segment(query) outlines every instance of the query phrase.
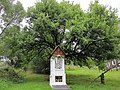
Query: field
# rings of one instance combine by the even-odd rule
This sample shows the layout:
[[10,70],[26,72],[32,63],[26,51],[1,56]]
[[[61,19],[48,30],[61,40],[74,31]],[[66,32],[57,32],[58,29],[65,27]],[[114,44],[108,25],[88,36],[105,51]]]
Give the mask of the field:
[[[103,71],[99,71],[98,69],[89,69],[85,67],[84,68],[80,68],[76,67],[72,68],[67,67],[66,74],[67,72],[67,83],[70,87],[70,90],[120,90],[120,70],[118,71],[111,71],[105,74],[105,85],[100,84],[100,79],[99,79],[96,81],[92,83],[91,83],[94,79],[95,78]],[[26,74],[26,78],[25,82],[17,84],[18,83],[13,83],[9,81],[7,81],[0,79],[0,90],[52,90],[50,86],[49,85],[48,76],[46,75],[41,75],[35,74],[28,72]]]

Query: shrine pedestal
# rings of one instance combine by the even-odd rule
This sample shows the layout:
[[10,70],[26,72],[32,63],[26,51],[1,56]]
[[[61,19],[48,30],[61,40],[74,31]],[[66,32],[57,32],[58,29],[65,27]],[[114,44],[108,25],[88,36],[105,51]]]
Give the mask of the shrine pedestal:
[[66,85],[52,85],[52,89],[55,90],[70,90],[68,86]]

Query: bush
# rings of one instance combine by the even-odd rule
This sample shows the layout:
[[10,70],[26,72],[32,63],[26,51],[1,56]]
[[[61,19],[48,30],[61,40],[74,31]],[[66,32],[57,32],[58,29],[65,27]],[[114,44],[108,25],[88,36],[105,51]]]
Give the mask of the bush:
[[33,59],[32,65],[33,63],[32,67],[34,72],[38,74],[50,74],[50,61],[48,60],[43,59],[38,57],[38,59],[37,57],[34,61]]
[[8,79],[9,80],[15,83],[19,83],[24,81],[24,76],[21,75],[20,72],[17,72],[13,69],[12,68],[8,69],[7,73],[8,71],[8,77],[7,75]]
[[2,67],[1,65],[0,68],[0,78],[1,78],[12,81],[13,82],[18,83],[23,82],[24,78],[23,77],[20,73],[20,72],[15,71],[15,69],[11,66],[7,65],[5,62],[3,63],[4,62],[0,63],[6,65]]

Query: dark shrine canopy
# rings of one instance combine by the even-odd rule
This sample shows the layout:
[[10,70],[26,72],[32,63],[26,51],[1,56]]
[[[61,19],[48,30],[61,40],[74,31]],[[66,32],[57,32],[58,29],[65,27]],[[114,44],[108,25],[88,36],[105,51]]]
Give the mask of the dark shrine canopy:
[[51,54],[51,56],[65,56],[65,53],[64,52],[59,45],[58,46],[57,45]]

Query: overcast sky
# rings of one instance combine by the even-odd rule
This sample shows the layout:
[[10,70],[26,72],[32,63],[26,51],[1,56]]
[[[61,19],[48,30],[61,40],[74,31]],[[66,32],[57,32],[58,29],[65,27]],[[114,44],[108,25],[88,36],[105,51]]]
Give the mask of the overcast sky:
[[[118,10],[118,14],[120,18],[120,0],[99,0],[99,3],[102,4],[106,5],[111,6],[114,8],[117,8]],[[70,1],[74,1],[74,3],[76,3],[80,4],[81,8],[86,11],[87,10],[89,5],[91,1],[95,1],[93,0],[69,0]],[[25,9],[26,11],[29,6],[32,6],[38,1],[40,0],[17,0],[20,1],[23,5],[23,6]],[[57,0],[59,2],[63,0]],[[67,1],[68,1],[68,0],[67,0]]]

